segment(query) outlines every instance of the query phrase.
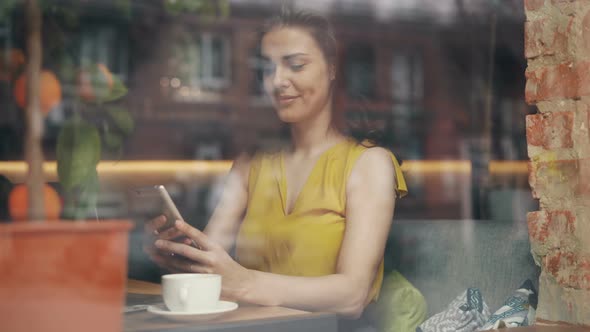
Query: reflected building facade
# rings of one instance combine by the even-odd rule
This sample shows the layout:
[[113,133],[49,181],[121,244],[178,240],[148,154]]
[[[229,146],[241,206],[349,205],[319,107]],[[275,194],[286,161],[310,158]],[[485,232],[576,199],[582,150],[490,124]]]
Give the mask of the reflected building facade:
[[[410,218],[451,218],[490,217],[490,211],[485,211],[489,193],[496,189],[529,190],[521,165],[508,172],[490,172],[489,161],[526,160],[526,151],[524,118],[532,110],[524,103],[523,10],[516,0],[494,6],[485,2],[433,1],[430,6],[388,1],[339,1],[291,1],[285,3],[295,8],[311,7],[323,11],[333,22],[340,46],[339,82],[336,93],[336,106],[350,121],[365,120],[386,131],[394,143],[391,148],[404,161],[410,187],[410,196],[399,203],[397,213]],[[168,15],[152,2],[146,1],[134,8],[140,14],[127,18],[108,15],[109,6],[96,4],[99,9],[83,18],[79,35],[80,66],[87,62],[102,62],[127,84],[130,92],[125,103],[134,116],[136,131],[125,144],[124,160],[155,160],[232,159],[245,147],[254,143],[264,146],[274,146],[284,140],[284,130],[263,92],[261,79],[262,65],[258,56],[258,30],[264,20],[280,9],[280,3],[272,1],[231,1],[231,15],[221,19],[205,18],[192,14]],[[68,102],[75,90],[75,82],[64,82],[65,99],[62,108],[48,118],[48,127],[57,126],[71,114]],[[55,139],[50,128],[46,139],[48,148]],[[7,117],[4,121],[12,127],[19,119]]]

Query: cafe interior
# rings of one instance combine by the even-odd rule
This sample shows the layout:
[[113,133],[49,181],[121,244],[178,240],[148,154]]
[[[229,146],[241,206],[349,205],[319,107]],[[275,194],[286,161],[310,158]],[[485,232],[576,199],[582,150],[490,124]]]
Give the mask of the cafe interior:
[[[587,12],[590,7],[585,1],[391,0],[85,0],[7,1],[0,3],[0,227],[24,225],[14,210],[33,201],[14,192],[31,182],[32,167],[27,135],[31,130],[24,96],[32,90],[24,80],[35,57],[31,47],[34,28],[31,7],[36,6],[40,20],[38,39],[41,46],[39,90],[41,156],[38,171],[45,184],[45,212],[52,210],[51,203],[59,206],[56,218],[73,225],[88,223],[129,223],[122,258],[126,295],[115,310],[122,313],[113,325],[103,325],[103,330],[146,331],[202,331],[213,329],[228,331],[319,331],[354,330],[354,322],[326,312],[310,313],[299,308],[254,308],[241,304],[237,311],[216,317],[170,320],[145,310],[146,305],[161,301],[164,271],[144,251],[144,224],[162,213],[166,205],[159,196],[142,197],[136,189],[163,185],[185,221],[197,229],[204,230],[222,194],[234,161],[250,146],[271,148],[288,144],[288,128],[281,122],[264,87],[265,64],[260,53],[259,32],[266,19],[286,9],[318,12],[331,21],[338,44],[338,84],[334,87],[335,103],[347,121],[362,121],[382,130],[392,143],[388,146],[399,160],[409,193],[397,202],[383,258],[385,278],[400,274],[418,290],[426,304],[421,321],[410,327],[398,327],[390,307],[376,311],[376,331],[441,331],[454,300],[477,293],[484,309],[473,311],[483,322],[461,331],[476,331],[495,316],[498,323],[490,328],[521,326],[522,331],[552,331],[553,322],[565,323],[561,328],[576,330],[590,325],[590,272],[582,257],[569,277],[581,279],[575,287],[550,276],[554,262],[549,260],[548,246],[530,240],[541,232],[531,220],[552,207],[537,192],[534,161],[548,161],[547,176],[570,174],[554,165],[563,155],[561,149],[549,160],[530,147],[534,143],[528,127],[544,100],[529,98],[526,72],[545,57],[557,62],[558,55],[546,53],[530,56],[532,41],[524,37],[535,20],[545,19],[559,30],[563,23],[551,15],[570,15],[574,28],[583,21],[567,5]],[[19,269],[12,255],[27,263],[27,254],[1,229],[0,262],[0,284],[11,285],[9,267]],[[15,308],[0,305],[0,331],[28,331],[8,318]],[[517,324],[502,315],[524,289],[527,294]],[[549,211],[540,227],[568,229],[569,215],[556,217]],[[380,298],[395,308],[406,302],[384,283]],[[576,224],[581,233],[589,226],[579,207]],[[588,252],[588,240],[580,240],[573,254]],[[28,291],[4,289],[0,294],[19,297]],[[559,253],[561,258],[577,262],[578,257]],[[562,141],[550,142],[543,147],[561,147]],[[78,171],[88,164],[93,166],[90,172]],[[570,311],[557,315],[557,305]],[[569,96],[573,103],[586,99]],[[103,323],[87,321],[85,327]]]

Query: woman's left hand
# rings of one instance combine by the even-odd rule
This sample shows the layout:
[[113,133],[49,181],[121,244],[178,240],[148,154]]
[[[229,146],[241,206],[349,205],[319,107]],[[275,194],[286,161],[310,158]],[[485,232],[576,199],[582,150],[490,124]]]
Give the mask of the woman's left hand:
[[164,240],[157,240],[154,245],[160,250],[169,252],[174,254],[167,258],[166,265],[171,266],[176,270],[191,273],[199,273],[218,274],[222,276],[222,297],[232,299],[239,300],[242,294],[246,291],[249,278],[251,278],[251,272],[232,259],[223,247],[212,241],[205,234],[181,220],[175,221],[175,228],[188,238],[182,243]]

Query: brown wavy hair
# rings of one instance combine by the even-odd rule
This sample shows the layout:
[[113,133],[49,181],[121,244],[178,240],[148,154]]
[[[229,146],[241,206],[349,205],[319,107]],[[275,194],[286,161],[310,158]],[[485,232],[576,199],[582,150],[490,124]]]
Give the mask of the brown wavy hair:
[[[324,16],[313,12],[300,10],[293,10],[284,6],[278,15],[272,17],[264,23],[259,33],[259,45],[263,37],[273,29],[287,27],[295,27],[307,30],[317,43],[328,65],[334,68],[336,74],[331,86],[333,103],[333,125],[339,130],[345,134],[353,138],[362,144],[366,141],[370,141],[372,145],[376,145],[390,149],[393,144],[389,128],[391,128],[391,119],[388,120],[384,128],[378,128],[370,123],[366,106],[362,108],[359,119],[352,120],[347,118],[345,114],[345,99],[342,91],[345,91],[341,72],[344,72],[340,66],[340,49],[333,26],[328,18]],[[286,129],[282,134],[289,133]]]

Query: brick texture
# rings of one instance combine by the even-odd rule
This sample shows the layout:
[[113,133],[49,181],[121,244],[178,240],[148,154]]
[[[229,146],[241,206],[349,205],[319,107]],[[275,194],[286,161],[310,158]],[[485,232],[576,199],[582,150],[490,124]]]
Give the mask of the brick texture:
[[585,290],[590,290],[590,256],[583,256],[577,252],[556,250],[545,256],[543,264],[546,271],[555,278],[558,284],[564,287]]
[[533,191],[533,197],[538,198],[547,197],[550,199],[557,199],[572,196],[573,192],[572,188],[580,180],[579,175],[579,160],[557,160],[553,161],[535,162],[531,164],[529,175],[529,183]]
[[557,11],[558,12],[564,15],[568,15],[568,16],[577,14],[577,3],[582,2],[588,0],[551,0],[551,3]]
[[526,10],[531,11],[535,11],[544,6],[545,0],[525,0],[525,6]]
[[575,194],[578,196],[584,197],[588,196],[590,200],[590,159],[583,159],[578,161],[579,170],[579,174],[575,188]]
[[590,55],[590,9],[589,9],[584,17],[582,21],[582,41],[584,49],[585,52],[587,56]]
[[554,55],[558,53],[567,53],[568,49],[568,39],[567,37],[571,32],[573,24],[573,18],[566,19],[566,24],[559,24],[555,20],[545,19],[540,19],[528,22],[525,23],[525,57],[529,59],[541,56]]
[[526,72],[527,83],[525,93],[527,102],[533,104],[537,102],[542,101],[561,99],[576,99],[582,96],[590,96],[590,62],[585,61],[576,63],[572,62],[530,70]]
[[574,116],[573,112],[560,112],[553,114],[540,114],[530,115],[526,117],[526,127],[527,141],[529,145],[542,147],[546,149],[571,148],[573,147],[573,140],[572,136]]
[[[577,324],[590,325],[590,315],[588,315],[588,309],[590,306],[590,297],[587,296],[588,292],[587,290],[565,287],[558,283],[552,275],[543,271],[541,274],[539,282],[540,290],[539,302],[536,316],[538,321],[568,322]],[[586,308],[583,311],[577,308]],[[557,301],[554,299],[560,299]]]
[[[532,212],[527,215],[527,219],[529,230],[529,234],[531,241],[539,245],[546,245],[548,240],[552,237],[558,237],[564,234],[573,235],[576,229],[575,222],[575,217],[571,211],[563,210],[561,211],[538,211]],[[560,247],[559,241],[552,241],[555,248]]]
[[539,303],[537,313],[537,320],[572,323],[590,326],[590,209],[590,124],[590,11],[590,0],[525,0],[524,4],[527,20],[525,24],[525,56],[529,64],[526,74],[525,98],[528,103],[537,105],[541,113],[526,117],[526,131],[529,156],[529,181],[534,197],[540,200],[541,211],[530,212],[527,217],[531,250],[534,259],[541,267]]

